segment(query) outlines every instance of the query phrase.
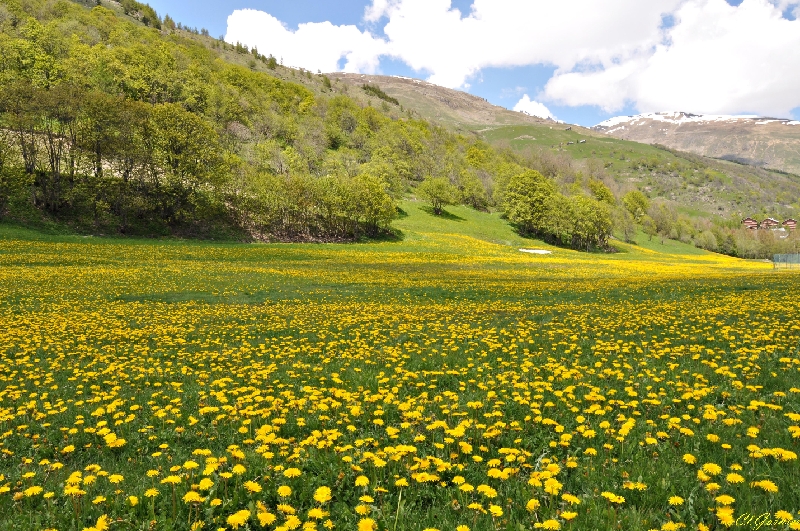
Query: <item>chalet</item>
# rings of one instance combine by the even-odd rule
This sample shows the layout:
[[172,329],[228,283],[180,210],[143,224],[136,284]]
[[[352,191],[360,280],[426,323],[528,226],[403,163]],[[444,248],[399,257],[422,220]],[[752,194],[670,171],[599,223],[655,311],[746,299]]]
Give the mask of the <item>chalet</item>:
[[781,223],[777,220],[773,218],[767,218],[760,223],[759,228],[764,229],[775,229],[779,227]]
[[794,230],[796,229],[797,221],[791,218],[786,220],[782,223],[783,228],[787,229],[788,230]]
[[745,228],[754,230],[759,228],[759,222],[754,219],[750,217],[748,217],[744,219],[743,218],[742,223]]

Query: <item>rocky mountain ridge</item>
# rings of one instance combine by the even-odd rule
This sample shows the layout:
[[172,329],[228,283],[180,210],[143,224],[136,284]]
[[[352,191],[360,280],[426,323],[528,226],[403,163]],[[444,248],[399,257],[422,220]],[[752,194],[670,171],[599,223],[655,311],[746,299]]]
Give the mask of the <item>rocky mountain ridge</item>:
[[620,139],[659,145],[714,158],[722,159],[796,174],[800,174],[800,121],[788,119],[748,115],[740,116],[718,115],[701,115],[684,112],[660,112],[628,116],[620,116],[605,121],[592,128],[598,132]]

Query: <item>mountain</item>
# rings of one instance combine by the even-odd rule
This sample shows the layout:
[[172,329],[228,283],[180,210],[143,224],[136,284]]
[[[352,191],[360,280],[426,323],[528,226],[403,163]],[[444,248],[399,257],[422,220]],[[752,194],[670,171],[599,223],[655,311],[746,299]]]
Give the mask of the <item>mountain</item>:
[[439,86],[422,80],[396,76],[386,76],[340,73],[330,73],[330,78],[355,87],[366,85],[376,85],[389,96],[396,99],[404,108],[411,109],[421,118],[457,130],[472,130],[492,126],[538,124],[555,124],[556,122],[535,117],[494,105],[483,98],[460,91]]
[[670,148],[716,158],[793,173],[800,174],[800,121],[752,116],[698,115],[682,112],[660,112],[612,118],[595,126],[594,130],[616,138],[666,146]]

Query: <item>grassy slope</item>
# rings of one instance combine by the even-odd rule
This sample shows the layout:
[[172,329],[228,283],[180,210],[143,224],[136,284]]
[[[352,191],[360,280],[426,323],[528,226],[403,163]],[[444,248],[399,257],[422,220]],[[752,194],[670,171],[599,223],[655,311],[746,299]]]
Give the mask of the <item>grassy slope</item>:
[[[611,138],[583,128],[574,127],[568,132],[565,125],[528,125],[488,128],[480,132],[489,143],[507,145],[518,151],[542,149],[566,156],[576,162],[596,158],[619,185],[622,192],[637,187],[653,198],[661,198],[673,201],[681,212],[693,217],[743,217],[748,215],[784,217],[797,216],[797,198],[800,194],[800,177],[682,153],[669,151],[647,144]],[[641,161],[652,161],[658,159],[656,172],[640,168]],[[683,167],[681,171],[671,171],[676,167]],[[579,140],[586,140],[585,144],[578,144]]]

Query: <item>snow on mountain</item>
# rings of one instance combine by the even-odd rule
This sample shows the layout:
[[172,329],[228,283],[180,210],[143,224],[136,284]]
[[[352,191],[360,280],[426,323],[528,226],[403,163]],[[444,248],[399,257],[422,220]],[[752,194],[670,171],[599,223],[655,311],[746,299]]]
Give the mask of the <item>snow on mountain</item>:
[[732,123],[746,121],[759,125],[778,122],[787,125],[800,125],[800,122],[784,119],[761,117],[754,115],[700,115],[684,112],[675,111],[669,112],[646,113],[632,116],[620,116],[609,119],[595,126],[595,129],[610,133],[628,126],[643,125],[648,121],[661,122],[679,125],[691,123],[701,124],[706,123]]

